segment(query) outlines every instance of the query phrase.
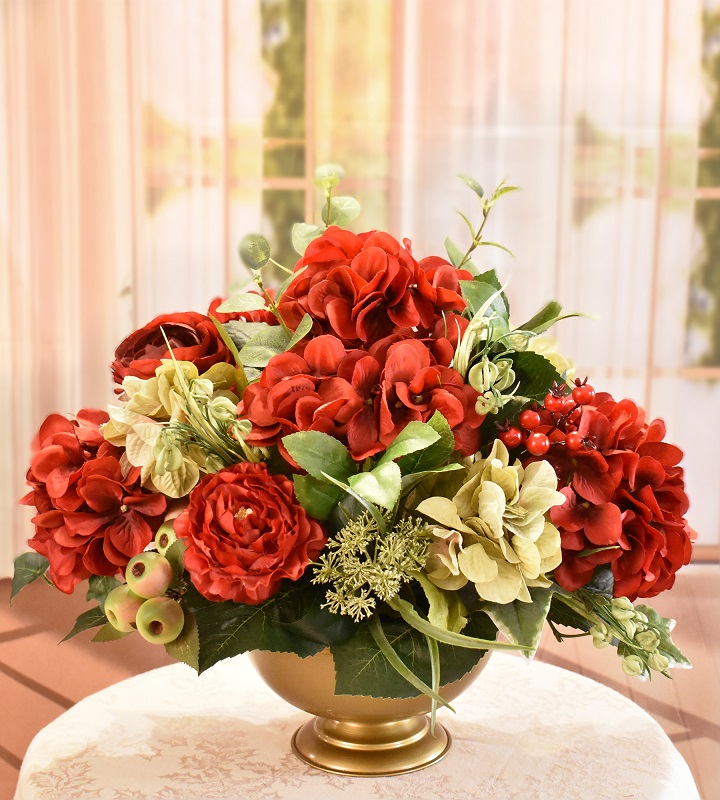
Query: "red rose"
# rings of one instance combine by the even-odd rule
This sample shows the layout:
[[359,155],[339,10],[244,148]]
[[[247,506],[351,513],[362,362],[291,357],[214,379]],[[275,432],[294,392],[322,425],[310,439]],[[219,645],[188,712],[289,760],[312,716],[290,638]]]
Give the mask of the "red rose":
[[[695,533],[684,518],[689,504],[684,488],[683,471],[678,465],[683,455],[680,449],[663,441],[666,427],[660,419],[646,424],[644,411],[629,400],[615,401],[609,394],[598,394],[592,405],[583,406],[572,424],[565,424],[558,441],[572,430],[578,430],[587,444],[582,450],[569,452],[565,447],[552,447],[548,457],[559,476],[567,502],[550,510],[551,521],[560,529],[563,546],[563,562],[555,571],[555,580],[564,588],[573,592],[591,579],[596,566],[606,564],[611,566],[615,580],[614,596],[652,597],[673,585],[675,572],[690,560]],[[582,551],[615,545],[612,549],[581,556]],[[544,423],[537,430],[549,430],[547,411],[542,413]]]
[[404,248],[388,233],[373,231],[358,235],[332,226],[308,246],[305,255],[296,266],[296,271],[303,270],[288,286],[279,305],[280,312],[290,327],[296,327],[306,312],[313,318],[317,332],[332,333],[349,345],[369,345],[396,332],[430,331],[444,312],[463,311],[466,305],[459,291],[459,279],[473,279],[467,271],[457,269],[444,259],[433,257],[417,262],[412,256],[409,239],[404,241]]
[[26,479],[32,490],[19,502],[35,506],[39,513],[32,518],[36,535],[27,543],[49,560],[49,578],[62,592],[71,593],[78,582],[93,575],[112,575],[122,572],[130,559],[145,548],[163,520],[166,503],[164,495],[150,493],[139,486],[139,468],[124,476],[119,459],[123,450],[111,445],[103,439],[98,426],[109,419],[104,411],[82,410],[73,421],[59,415],[50,415],[40,428],[37,442],[38,450],[32,460]]
[[254,605],[261,603],[277,592],[283,579],[298,580],[309,564],[316,559],[326,542],[327,537],[321,526],[295,501],[292,481],[282,475],[270,475],[265,464],[240,463],[204,478],[192,491],[188,508],[175,521],[175,530],[186,542],[185,564],[194,585],[205,598],[215,601],[227,600]]
[[131,334],[117,347],[112,368],[114,380],[119,384],[129,375],[145,379],[153,378],[156,370],[161,364],[161,360],[171,357],[163,335],[163,330],[177,361],[191,361],[201,374],[218,362],[234,363],[233,357],[223,341],[212,320],[207,316],[194,312],[186,312],[158,316],[145,326]]

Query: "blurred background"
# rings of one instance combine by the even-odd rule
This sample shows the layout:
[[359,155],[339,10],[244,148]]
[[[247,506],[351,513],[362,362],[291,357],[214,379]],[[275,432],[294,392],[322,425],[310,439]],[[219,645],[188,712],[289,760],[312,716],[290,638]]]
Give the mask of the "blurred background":
[[288,240],[292,222],[317,218],[320,204],[311,180],[316,164],[339,161],[347,172],[341,192],[357,196],[364,208],[355,230],[380,227],[412,240],[416,257],[442,252],[446,235],[464,244],[466,231],[455,209],[477,218],[477,200],[454,176],[461,171],[491,188],[504,177],[524,190],[502,199],[492,214],[488,236],[513,250],[515,258],[485,247],[483,267],[495,266],[508,287],[515,322],[521,322],[551,298],[599,319],[562,321],[555,332],[561,346],[598,389],[631,397],[668,422],[668,438],[683,446],[699,559],[716,561],[720,552],[720,37],[720,5],[714,0],[503,0],[125,0],[0,0],[0,415],[4,430],[0,452],[0,578],[30,536],[29,509],[19,508],[32,437],[47,413],[104,405],[113,397],[109,366],[117,342],[161,312],[206,310],[209,300],[249,280],[235,252],[243,234],[259,230],[272,241],[276,259],[291,267],[296,259]]

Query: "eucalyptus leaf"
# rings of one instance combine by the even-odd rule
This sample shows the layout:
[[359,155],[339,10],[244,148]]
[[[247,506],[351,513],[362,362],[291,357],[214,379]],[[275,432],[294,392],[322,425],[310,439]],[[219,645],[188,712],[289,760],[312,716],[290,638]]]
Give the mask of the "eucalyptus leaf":
[[243,237],[239,246],[239,255],[244,264],[251,269],[255,270],[263,267],[270,260],[271,252],[271,248],[269,242],[263,235],[255,233],[250,233]]
[[17,557],[14,562],[14,572],[11,587],[10,602],[26,586],[45,575],[49,567],[49,560],[37,552],[26,552]]
[[[295,223],[292,228],[291,237],[293,249],[301,256],[304,256],[306,249],[310,243],[321,236],[324,231],[323,227],[318,226],[306,223]],[[296,276],[292,275],[288,282]],[[281,295],[282,291],[277,294]]]
[[216,311],[220,313],[237,313],[254,311],[266,308],[266,301],[262,296],[254,292],[242,292],[231,297],[217,307]]
[[347,449],[340,441],[329,435],[318,431],[302,431],[283,437],[282,441],[283,445],[296,463],[314,477],[323,480],[324,474],[328,474],[337,479],[344,480],[356,471],[357,466]]
[[330,162],[316,166],[314,174],[314,180],[317,185],[327,191],[338,185],[343,178],[345,174],[344,168],[340,164]]
[[[221,325],[227,335],[237,348],[241,348],[256,335],[266,330],[272,326],[265,322],[250,322],[243,320],[232,320]],[[215,320],[216,326],[221,324]]]
[[247,342],[240,351],[239,355],[244,366],[260,368],[264,368],[272,357],[286,351],[290,338],[282,326],[267,326],[267,328],[258,333]]
[[330,209],[327,202],[322,209],[322,218],[326,225],[336,225],[342,227],[347,225],[359,216],[361,209],[360,204],[354,197],[344,196],[337,196],[330,199]]

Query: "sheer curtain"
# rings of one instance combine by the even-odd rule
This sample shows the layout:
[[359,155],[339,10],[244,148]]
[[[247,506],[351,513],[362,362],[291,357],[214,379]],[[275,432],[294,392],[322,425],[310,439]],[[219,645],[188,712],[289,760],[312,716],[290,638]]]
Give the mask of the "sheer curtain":
[[28,510],[18,507],[32,437],[46,413],[104,405],[112,395],[108,366],[115,346],[127,333],[164,311],[202,309],[211,298],[247,278],[235,255],[237,241],[249,230],[269,235],[282,261],[293,264],[285,229],[319,207],[311,178],[316,163],[339,160],[347,169],[346,189],[364,204],[358,228],[382,227],[412,239],[417,255],[440,252],[446,234],[462,242],[464,229],[453,209],[475,214],[472,195],[453,177],[457,171],[472,175],[489,187],[504,177],[524,188],[500,203],[489,226],[492,237],[513,249],[516,259],[486,249],[485,260],[505,277],[518,324],[551,296],[570,309],[598,314],[600,321],[566,321],[556,331],[561,343],[597,387],[634,398],[668,421],[670,438],[684,447],[694,523],[704,544],[718,545],[720,506],[720,464],[712,445],[720,440],[720,365],[698,367],[688,346],[691,272],[703,247],[694,216],[698,201],[720,203],[720,188],[697,189],[697,164],[709,152],[697,144],[705,104],[702,71],[702,0],[503,0],[125,0],[0,0],[0,248],[1,417],[6,426],[0,457],[0,574],[7,574],[30,531]]

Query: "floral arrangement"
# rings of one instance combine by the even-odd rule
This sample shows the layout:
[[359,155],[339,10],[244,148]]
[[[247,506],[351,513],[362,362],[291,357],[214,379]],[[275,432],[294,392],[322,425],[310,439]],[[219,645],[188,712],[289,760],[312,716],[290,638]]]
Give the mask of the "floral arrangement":
[[22,501],[36,508],[31,551],[17,558],[12,593],[40,577],[69,594],[85,579],[92,608],[81,615],[69,636],[96,627],[95,641],[110,641],[136,632],[199,671],[248,650],[286,651],[307,657],[329,647],[335,662],[337,693],[403,697],[424,693],[440,704],[439,685],[462,677],[491,649],[514,649],[532,657],[546,621],[556,637],[588,635],[596,647],[615,646],[626,674],[644,676],[689,663],[669,638],[673,623],[637,601],[671,588],[676,571],[690,560],[694,533],[688,524],[680,449],[665,442],[663,421],[649,421],[635,402],[595,391],[543,334],[564,315],[553,301],[520,326],[511,325],[508,299],[493,270],[481,271],[471,261],[487,245],[484,228],[496,200],[515,188],[502,184],[488,198],[475,180],[462,177],[480,201],[479,225],[464,217],[472,239],[464,252],[448,238],[447,257],[416,258],[410,244],[379,231],[356,234],[344,228],[360,211],[355,199],[333,195],[341,170],[330,165],[316,174],[325,196],[321,225],[296,224],[292,238],[301,258],[276,292],[265,288],[260,270],[273,259],[264,237],[247,236],[240,249],[255,278],[251,289],[211,304],[207,314],[188,312],[159,316],[118,345],[112,367],[118,398],[106,411],[82,409],[71,419],[53,413],[40,427]]

